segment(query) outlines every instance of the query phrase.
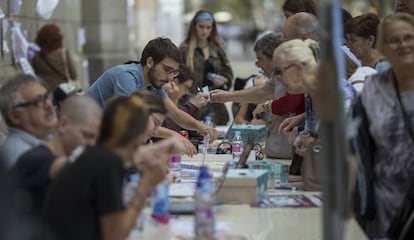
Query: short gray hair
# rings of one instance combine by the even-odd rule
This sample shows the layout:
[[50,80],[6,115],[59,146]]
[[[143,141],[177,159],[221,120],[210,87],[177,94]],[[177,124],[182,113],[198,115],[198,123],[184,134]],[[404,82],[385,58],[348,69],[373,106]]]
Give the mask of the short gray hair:
[[264,55],[270,59],[272,59],[273,53],[276,48],[284,41],[284,38],[282,33],[269,33],[265,35],[258,39],[254,47],[254,51],[256,51],[261,50]]
[[24,74],[17,74],[5,80],[3,80],[4,84],[0,87],[0,110],[4,120],[7,125],[11,126],[11,122],[9,118],[8,113],[11,109],[14,106],[22,101],[23,101],[22,96],[20,92],[20,88],[25,85],[32,83],[38,83],[45,87],[45,83],[40,79],[32,75]]

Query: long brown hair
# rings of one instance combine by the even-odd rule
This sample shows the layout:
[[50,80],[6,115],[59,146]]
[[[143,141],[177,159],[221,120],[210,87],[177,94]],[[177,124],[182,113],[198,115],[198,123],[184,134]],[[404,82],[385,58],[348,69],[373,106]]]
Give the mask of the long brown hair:
[[182,45],[186,45],[188,48],[186,59],[186,65],[190,67],[191,71],[194,71],[194,66],[193,61],[194,51],[197,46],[197,36],[196,25],[199,20],[199,16],[203,14],[210,14],[212,21],[212,30],[208,38],[208,42],[210,47],[216,52],[219,50],[223,43],[223,41],[219,34],[217,29],[217,25],[212,13],[206,10],[200,10],[196,12],[196,13],[190,23],[186,37]]

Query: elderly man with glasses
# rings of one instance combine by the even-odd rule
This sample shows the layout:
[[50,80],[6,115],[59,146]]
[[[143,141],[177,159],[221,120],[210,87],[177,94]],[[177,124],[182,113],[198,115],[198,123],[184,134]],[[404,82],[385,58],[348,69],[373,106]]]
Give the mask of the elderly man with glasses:
[[22,154],[34,147],[44,144],[50,135],[52,129],[57,125],[57,117],[53,107],[52,98],[53,95],[49,93],[43,82],[39,79],[30,75],[18,75],[7,80],[0,89],[0,109],[4,120],[9,128],[9,134],[3,145],[0,146],[0,155],[6,166],[10,168]]
[[[167,115],[175,122],[182,127],[187,129],[196,130],[203,134],[210,134],[212,140],[217,137],[217,132],[203,123],[195,119],[188,114],[178,108],[168,97],[163,85],[170,82],[179,75],[178,67],[182,59],[181,53],[171,40],[166,38],[156,38],[148,42],[144,48],[142,53],[140,62],[135,62],[131,61],[111,68],[107,70],[87,89],[86,94],[98,101],[103,106],[106,101],[115,96],[128,96],[137,91],[150,90],[156,93],[162,98],[168,111]],[[162,127],[156,132],[156,137],[164,138],[179,134],[175,132]],[[186,146],[188,155],[192,155],[196,153],[195,147],[186,139],[182,137],[182,143]]]

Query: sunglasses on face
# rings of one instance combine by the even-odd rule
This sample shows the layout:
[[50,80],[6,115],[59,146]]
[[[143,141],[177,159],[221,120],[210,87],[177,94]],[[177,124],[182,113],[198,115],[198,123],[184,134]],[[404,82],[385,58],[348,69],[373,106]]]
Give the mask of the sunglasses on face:
[[34,99],[33,100],[17,104],[12,107],[13,109],[20,108],[30,107],[30,106],[34,107],[38,107],[43,106],[46,102],[48,100],[53,101],[53,94],[52,92],[48,92],[43,95],[40,95],[38,96]]

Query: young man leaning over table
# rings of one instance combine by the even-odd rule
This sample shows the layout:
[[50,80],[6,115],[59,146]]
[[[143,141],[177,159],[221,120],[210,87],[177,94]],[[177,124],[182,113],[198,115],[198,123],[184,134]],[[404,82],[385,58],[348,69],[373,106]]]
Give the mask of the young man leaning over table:
[[[102,106],[107,101],[114,96],[130,96],[133,92],[137,91],[150,89],[162,97],[168,111],[167,115],[183,128],[196,130],[203,134],[210,134],[212,140],[217,139],[217,134],[216,130],[195,119],[188,114],[178,108],[167,95],[163,87],[163,85],[172,81],[179,73],[178,68],[182,59],[181,53],[176,46],[172,43],[170,39],[158,37],[152,40],[145,46],[142,53],[140,62],[130,62],[113,67],[107,70],[87,89],[86,94],[97,100]],[[196,154],[196,147],[187,139],[181,136],[181,143],[186,147],[188,155]],[[166,138],[173,135],[180,136],[176,132],[161,127],[157,133],[156,137]]]

